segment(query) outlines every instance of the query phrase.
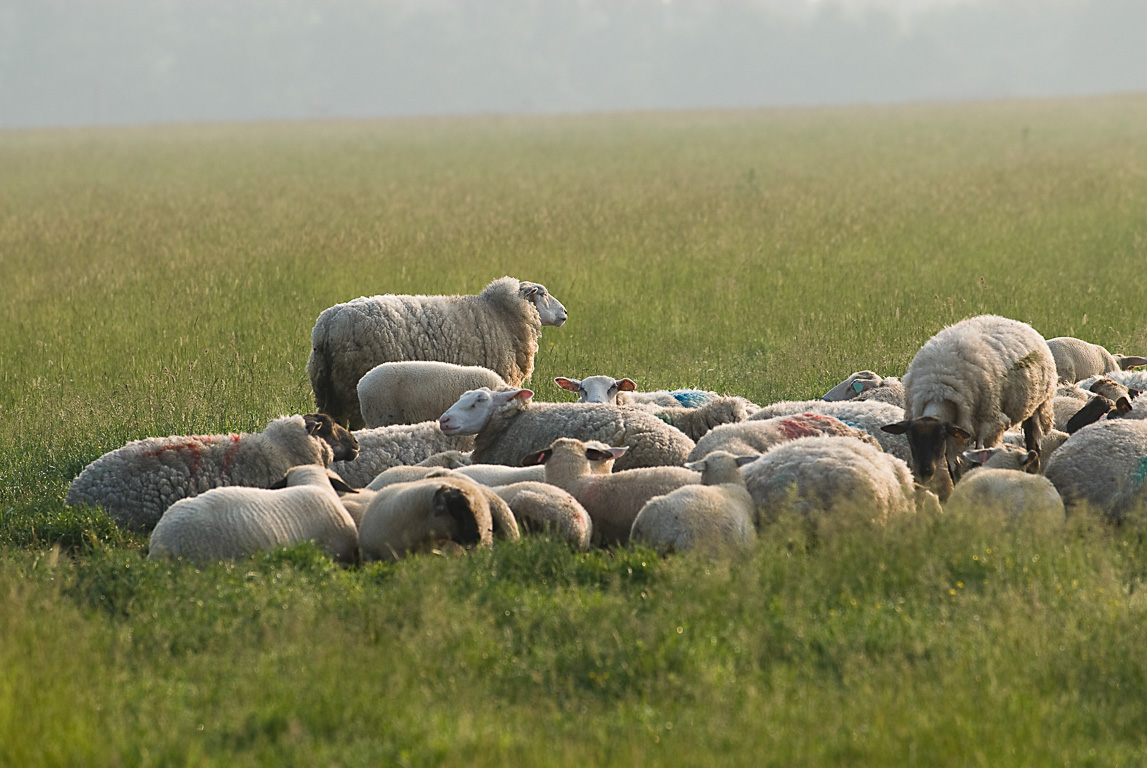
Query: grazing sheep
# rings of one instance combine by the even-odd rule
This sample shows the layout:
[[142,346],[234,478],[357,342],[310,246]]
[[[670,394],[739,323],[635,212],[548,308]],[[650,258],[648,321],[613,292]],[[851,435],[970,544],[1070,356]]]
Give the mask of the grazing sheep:
[[366,427],[371,428],[399,424],[412,424],[436,419],[465,392],[485,386],[495,390],[508,385],[496,372],[480,366],[465,366],[435,361],[402,361],[382,363],[369,370],[358,382],[357,393],[361,414]]
[[592,536],[592,521],[585,509],[571,494],[551,484],[534,481],[522,481],[491,488],[509,505],[514,516],[522,528],[523,534],[542,534],[551,533],[559,536],[580,551],[589,549]]
[[747,487],[757,506],[762,521],[774,518],[781,510],[791,508],[803,514],[819,511],[837,514],[843,511],[857,512],[882,524],[895,515],[913,513],[916,509],[916,491],[911,474],[905,462],[863,441],[851,437],[817,436],[800,438],[777,445],[740,469]]
[[466,478],[447,474],[410,482],[396,483],[377,491],[363,513],[359,527],[359,539],[363,560],[383,560],[393,562],[416,550],[438,547],[444,540],[463,545],[491,546],[493,540],[494,520],[490,505],[490,496],[483,487]]
[[883,450],[907,462],[911,460],[910,446],[906,437],[889,433],[882,428],[889,423],[902,420],[904,416],[903,408],[874,400],[860,401],[855,400],[828,402],[820,400],[784,401],[765,406],[745,420],[749,422],[805,413],[817,413],[831,416],[868,433],[877,440]]
[[595,375],[582,380],[563,377],[553,379],[561,388],[578,394],[577,402],[600,403],[618,405],[651,405],[674,408],[682,407],[689,408],[699,407],[721,396],[714,392],[694,389],[661,390],[649,392],[637,392],[635,382],[628,378],[618,379],[602,375]]
[[642,410],[592,403],[531,403],[532,391],[517,389],[494,392],[485,388],[465,393],[439,420],[439,428],[446,435],[476,435],[472,458],[475,463],[500,464],[519,466],[525,456],[548,446],[560,437],[571,437],[625,446],[630,449],[617,464],[617,469],[666,465],[681,465],[695,444],[685,434]]
[[756,507],[738,468],[755,460],[758,456],[738,456],[722,451],[714,451],[698,461],[687,464],[687,469],[701,472],[701,485],[686,485],[664,495],[653,497],[643,506],[634,520],[630,535],[631,541],[648,545],[662,552],[701,550],[713,553],[723,550],[748,549],[756,539]]
[[600,544],[624,544],[628,541],[634,519],[647,501],[654,496],[665,494],[684,485],[700,482],[700,475],[683,467],[650,467],[611,472],[611,465],[628,450],[624,447],[611,447],[599,441],[584,442],[578,439],[561,438],[554,441],[549,447],[528,456],[523,461],[524,465],[545,464],[545,482],[559,487],[573,495],[589,514],[593,524],[593,542]]
[[884,426],[886,432],[908,435],[913,473],[919,482],[936,490],[943,500],[955,480],[958,454],[969,440],[981,448],[999,444],[1006,429],[1018,423],[1023,425],[1026,449],[1038,452],[1042,438],[1053,426],[1052,400],[1056,389],[1056,374],[1052,355],[1041,335],[1025,323],[994,315],[980,315],[944,328],[923,345],[911,362],[903,380],[906,395],[905,420]]
[[1084,503],[1114,520],[1120,520],[1133,508],[1147,501],[1147,495],[1144,491],[1144,481],[1147,476],[1147,420],[1107,419],[1089,426],[1072,435],[1047,463],[1043,474],[1054,484],[1069,509]]
[[447,436],[440,431],[435,420],[412,425],[396,425],[356,431],[352,433],[358,441],[359,450],[357,458],[352,461],[336,461],[331,467],[351,485],[358,487],[366,486],[382,471],[394,466],[419,464],[440,453],[447,454],[435,460],[437,464],[452,463],[457,454],[451,451],[470,451],[473,447],[473,439],[468,436]]
[[541,285],[504,277],[490,283],[480,294],[459,296],[387,295],[364,297],[330,307],[320,314],[312,332],[312,350],[307,366],[318,409],[357,429],[364,425],[358,402],[357,385],[363,375],[381,362],[423,360],[482,366],[494,371],[512,386],[518,386],[531,376],[541,326],[562,326],[568,317],[564,306]]
[[179,500],[222,486],[268,487],[282,478],[290,467],[305,464],[329,465],[333,460],[354,458],[359,448],[355,437],[322,413],[275,418],[261,433],[159,437],[133,441],[94,460],[71,482],[65,503],[70,506],[85,504],[102,506],[117,524],[123,527],[144,531],[152,529],[166,509]]
[[1147,365],[1147,357],[1112,355],[1104,347],[1072,337],[1058,337],[1047,340],[1047,344],[1053,356],[1058,380],[1064,382],[1070,383],[1112,371],[1125,370],[1133,367]]
[[700,439],[689,455],[687,462],[697,461],[716,451],[723,451],[738,455],[764,452],[776,444],[801,437],[824,435],[849,436],[864,440],[879,448],[879,443],[871,434],[826,414],[805,413],[789,416],[781,416],[763,420],[752,420],[717,427]]
[[881,377],[873,371],[864,370],[854,373],[827,392],[821,399],[828,402],[854,400],[860,401],[871,400],[888,403],[904,408],[904,387],[901,379],[897,377]]
[[357,560],[358,535],[354,521],[342,504],[336,491],[354,491],[322,466],[307,465],[291,468],[276,489],[231,487],[215,488],[193,497],[181,499],[170,506],[156,524],[150,538],[148,560],[184,558],[199,565],[218,560],[232,560],[278,547],[313,541],[338,562],[352,563]]

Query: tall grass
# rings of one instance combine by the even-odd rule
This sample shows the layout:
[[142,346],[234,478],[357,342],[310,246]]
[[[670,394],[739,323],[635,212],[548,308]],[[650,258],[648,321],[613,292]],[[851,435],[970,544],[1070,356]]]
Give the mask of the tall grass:
[[553,375],[627,374],[646,386],[702,385],[762,401],[817,396],[855,369],[901,372],[919,345],[946,323],[987,311],[1027,320],[1047,336],[1074,334],[1132,354],[1146,350],[1147,98],[914,107],[0,132],[0,424],[0,765],[754,764],[955,765],[1141,764],[1147,751],[1141,525],[1110,529],[1079,515],[1065,530],[1016,529],[987,517],[903,521],[883,531],[829,521],[784,520],[764,530],[753,556],[728,562],[659,557],[640,548],[577,556],[560,544],[532,540],[459,559],[422,558],[340,571],[309,546],[205,570],[147,563],[143,537],[118,531],[102,512],[63,507],[67,483],[93,458],[138,436],[260,429],[271,417],[311,406],[305,364],[314,317],[334,302],[377,292],[472,292],[504,273],[545,283],[570,309],[570,322],[544,333],[532,385],[541,399],[560,399]]

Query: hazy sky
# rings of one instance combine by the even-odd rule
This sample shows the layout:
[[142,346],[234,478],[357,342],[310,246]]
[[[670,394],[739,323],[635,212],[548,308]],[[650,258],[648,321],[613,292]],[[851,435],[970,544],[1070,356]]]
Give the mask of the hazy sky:
[[477,113],[562,112],[985,99],[1147,91],[1147,0],[0,0],[0,127]]

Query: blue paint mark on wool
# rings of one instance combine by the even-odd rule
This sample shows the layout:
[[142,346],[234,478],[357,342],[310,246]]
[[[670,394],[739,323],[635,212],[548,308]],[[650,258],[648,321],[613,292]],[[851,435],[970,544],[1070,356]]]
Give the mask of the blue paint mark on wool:
[[705,391],[693,389],[679,389],[668,393],[684,407],[691,408],[698,407],[707,403],[715,398],[711,393]]
[[1147,457],[1140,458],[1140,460],[1137,472],[1136,471],[1135,480],[1136,484],[1141,484],[1147,477]]

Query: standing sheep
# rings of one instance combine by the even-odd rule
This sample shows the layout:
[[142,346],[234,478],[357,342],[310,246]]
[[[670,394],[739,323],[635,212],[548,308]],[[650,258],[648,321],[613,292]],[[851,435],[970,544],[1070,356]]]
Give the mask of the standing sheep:
[[865,442],[849,437],[822,436],[800,438],[777,445],[741,469],[747,487],[758,507],[761,519],[774,518],[783,509],[791,508],[803,514],[818,511],[836,514],[842,511],[856,512],[868,519],[883,523],[895,515],[913,513],[916,509],[916,491],[910,471],[903,461]]
[[1072,337],[1056,337],[1046,341],[1053,356],[1057,375],[1059,381],[1070,383],[1109,372],[1147,365],[1147,357],[1112,355],[1104,347]]
[[369,370],[358,382],[357,393],[361,413],[367,429],[395,424],[412,424],[436,419],[458,399],[464,392],[482,387],[497,389],[507,387],[506,382],[495,372],[480,366],[465,366],[435,361],[405,361],[382,363]]
[[119,526],[145,531],[152,529],[166,509],[179,500],[222,486],[243,486],[266,488],[281,479],[291,467],[304,464],[330,465],[333,460],[353,459],[359,450],[355,437],[322,413],[275,418],[261,433],[197,436],[175,436],[137,440],[105,454],[89,464],[71,483],[65,503],[70,506],[85,504],[102,506]]
[[545,464],[546,483],[557,486],[573,495],[585,509],[592,520],[594,541],[601,544],[627,543],[634,520],[641,509],[651,497],[668,493],[684,485],[700,482],[699,474],[681,467],[650,467],[611,472],[611,464],[627,451],[624,447],[612,447],[597,441],[584,442],[578,439],[562,438],[554,441],[550,447],[526,457],[523,461],[524,465]]
[[1132,509],[1147,501],[1144,482],[1147,477],[1147,420],[1114,419],[1101,421],[1082,429],[1070,437],[1047,463],[1043,473],[1054,485],[1069,508],[1083,503],[1114,520],[1120,520]]
[[755,460],[757,456],[738,456],[722,451],[715,451],[699,461],[686,464],[687,469],[701,472],[701,485],[685,485],[665,495],[653,497],[641,508],[632,525],[630,539],[635,542],[646,544],[660,551],[681,552],[700,549],[711,552],[733,549],[747,550],[756,539],[756,507],[738,468]]
[[585,440],[600,440],[611,445],[625,446],[630,449],[617,464],[617,469],[682,464],[694,444],[686,435],[644,411],[601,404],[553,403],[531,403],[532,391],[519,389],[493,392],[486,388],[465,393],[439,420],[440,430],[447,435],[476,435],[472,462],[519,466],[526,455],[546,447],[562,436]]
[[1039,452],[1041,437],[1051,429],[1053,421],[1052,401],[1057,386],[1054,358],[1042,336],[1025,323],[994,315],[981,315],[961,321],[938,332],[917,352],[903,378],[906,407],[903,421],[887,425],[884,430],[893,434],[907,434],[911,450],[913,475],[924,485],[934,484],[943,499],[954,481],[958,456],[965,443],[972,440],[979,448],[997,445],[1008,427],[1022,422],[1027,450]]
[[[436,454],[454,451],[470,451],[473,447],[473,439],[468,436],[449,436],[442,433],[435,420],[411,425],[394,425],[352,432],[359,446],[358,456],[352,461],[336,461],[331,468],[352,486],[359,487],[367,486],[382,471],[395,466],[420,464]],[[455,454],[448,454],[446,459]]]
[[232,560],[278,547],[313,541],[338,562],[352,563],[357,560],[358,537],[354,520],[340,502],[337,491],[353,492],[351,488],[323,467],[309,465],[291,468],[275,489],[228,487],[209,490],[199,495],[177,501],[160,518],[150,537],[148,560],[183,558],[198,564],[219,560]]
[[356,386],[363,375],[381,362],[425,360],[480,366],[493,370],[514,387],[531,377],[541,326],[562,326],[568,317],[564,306],[541,285],[505,277],[493,281],[478,295],[425,296],[421,295],[386,295],[363,297],[325,309],[319,316],[312,332],[312,350],[307,365],[318,409],[355,428],[363,427]]

